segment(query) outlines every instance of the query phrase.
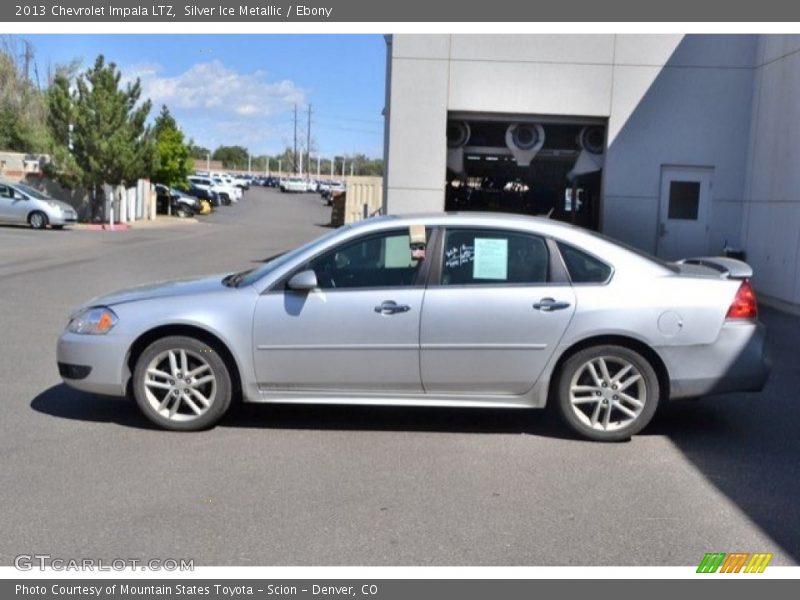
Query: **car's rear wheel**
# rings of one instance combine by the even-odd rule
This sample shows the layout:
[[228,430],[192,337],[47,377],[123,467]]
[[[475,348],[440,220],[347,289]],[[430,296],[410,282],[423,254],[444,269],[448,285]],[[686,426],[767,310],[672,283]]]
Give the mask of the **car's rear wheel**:
[[638,353],[628,348],[614,345],[601,345],[583,349],[566,360],[560,372],[557,390],[557,408],[564,421],[575,431],[584,437],[599,441],[619,441],[626,440],[643,429],[650,421],[655,413],[659,398],[659,384],[657,375],[648,361]]
[[188,218],[193,216],[193,211],[186,206],[182,204],[178,204],[176,208],[176,216],[180,218]]
[[46,215],[42,212],[38,211],[33,211],[28,217],[28,222],[32,229],[45,229],[48,223],[48,219]]
[[225,362],[216,349],[195,338],[183,336],[171,336],[157,340],[144,350],[137,360],[133,376],[133,390],[137,403],[147,418],[161,427],[172,430],[191,431],[206,429],[217,423],[226,412],[231,403],[232,391],[231,377]]

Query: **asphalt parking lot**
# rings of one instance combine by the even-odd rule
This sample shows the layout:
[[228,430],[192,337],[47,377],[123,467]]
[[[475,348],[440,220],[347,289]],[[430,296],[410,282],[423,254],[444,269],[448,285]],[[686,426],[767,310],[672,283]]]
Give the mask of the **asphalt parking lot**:
[[194,434],[168,433],[151,427],[132,402],[77,392],[61,385],[55,362],[55,343],[71,310],[93,296],[118,288],[165,279],[237,270],[325,232],[329,213],[315,194],[285,195],[256,187],[237,205],[222,208],[197,224],[107,232],[77,230],[38,232],[0,225],[0,403],[4,411],[0,423],[0,564],[10,565],[18,554],[44,553],[63,558],[190,558],[202,565],[694,565],[708,552],[774,552],[773,564],[796,565],[800,557],[800,367],[796,356],[800,318],[763,308],[775,364],[767,389],[761,394],[730,395],[672,406],[641,435],[622,445],[576,441],[549,412],[348,407],[246,406],[232,412],[215,430]]

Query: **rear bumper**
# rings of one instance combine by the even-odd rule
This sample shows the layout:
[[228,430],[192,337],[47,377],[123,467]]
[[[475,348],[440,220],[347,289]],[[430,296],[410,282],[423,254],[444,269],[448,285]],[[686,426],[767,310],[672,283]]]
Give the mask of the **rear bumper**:
[[675,399],[731,392],[747,392],[760,391],[764,388],[771,369],[771,362],[766,345],[766,327],[757,322],[726,322],[714,344],[700,346],[664,347],[656,349],[664,360],[670,376],[670,398]]

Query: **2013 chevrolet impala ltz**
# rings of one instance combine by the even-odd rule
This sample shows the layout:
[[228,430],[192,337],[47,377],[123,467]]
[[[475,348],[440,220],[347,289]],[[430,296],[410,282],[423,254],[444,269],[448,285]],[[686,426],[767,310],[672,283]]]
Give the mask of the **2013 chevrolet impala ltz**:
[[67,385],[93,393],[117,395],[132,394],[148,419],[169,430],[199,430],[217,424],[235,397],[251,402],[365,404],[470,407],[539,408],[553,402],[566,423],[583,437],[607,441],[627,439],[647,425],[660,402],[721,392],[762,390],[768,374],[764,326],[758,322],[755,296],[748,279],[753,273],[746,263],[724,258],[700,258],[668,264],[585,230],[541,218],[488,214],[444,214],[378,217],[338,229],[249,271],[141,287],[96,298],[72,315],[56,349],[59,370]]

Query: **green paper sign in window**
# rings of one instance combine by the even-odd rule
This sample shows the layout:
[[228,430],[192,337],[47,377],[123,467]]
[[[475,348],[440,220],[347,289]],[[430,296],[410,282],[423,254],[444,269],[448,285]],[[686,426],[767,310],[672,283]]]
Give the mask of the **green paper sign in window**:
[[508,239],[475,238],[474,245],[473,279],[507,280],[508,253]]

